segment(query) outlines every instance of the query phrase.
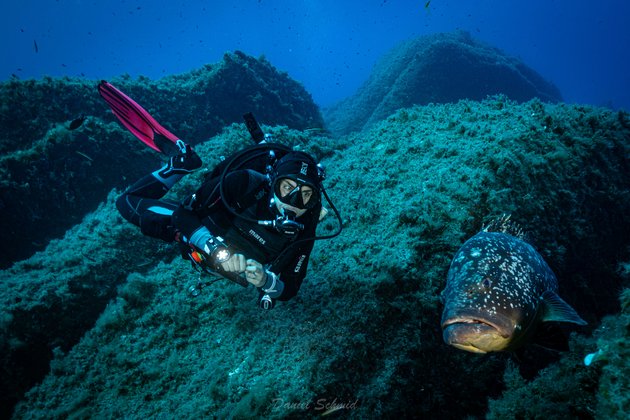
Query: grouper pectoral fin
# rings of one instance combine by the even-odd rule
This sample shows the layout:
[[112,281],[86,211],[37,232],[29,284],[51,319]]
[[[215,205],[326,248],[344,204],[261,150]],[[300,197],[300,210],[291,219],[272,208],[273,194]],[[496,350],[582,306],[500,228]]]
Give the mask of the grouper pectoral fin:
[[545,291],[542,296],[543,310],[542,322],[565,322],[574,323],[580,325],[587,325],[587,322],[582,319],[572,307],[563,300],[553,291]]

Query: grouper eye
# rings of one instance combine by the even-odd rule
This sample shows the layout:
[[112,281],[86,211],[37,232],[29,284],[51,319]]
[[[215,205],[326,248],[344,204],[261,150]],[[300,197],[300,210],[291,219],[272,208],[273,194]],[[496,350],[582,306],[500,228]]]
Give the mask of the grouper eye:
[[479,282],[471,285],[470,287],[465,290],[465,294],[466,294],[468,298],[472,298],[475,295],[485,293],[491,290],[492,284],[492,280],[486,277]]

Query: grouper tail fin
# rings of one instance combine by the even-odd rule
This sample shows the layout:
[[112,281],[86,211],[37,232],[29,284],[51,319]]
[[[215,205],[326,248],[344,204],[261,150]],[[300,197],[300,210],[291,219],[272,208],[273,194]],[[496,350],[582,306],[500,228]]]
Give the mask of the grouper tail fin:
[[155,143],[155,135],[156,133],[166,138],[177,145],[179,138],[163,127],[141,106],[128,96],[116,88],[111,84],[104,80],[99,83],[98,89],[99,93],[108,104],[114,114],[125,127],[133,134],[144,143],[153,149],[161,153],[165,152]]

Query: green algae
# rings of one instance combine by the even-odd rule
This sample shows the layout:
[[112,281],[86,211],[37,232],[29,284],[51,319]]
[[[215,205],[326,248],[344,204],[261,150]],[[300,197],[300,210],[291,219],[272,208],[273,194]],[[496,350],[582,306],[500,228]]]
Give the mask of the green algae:
[[[490,401],[488,419],[517,418],[543,418],[554,419],[577,418],[626,419],[630,413],[629,380],[630,374],[628,337],[630,330],[630,313],[627,308],[630,301],[630,290],[626,287],[620,295],[621,313],[604,317],[593,332],[592,336],[572,336],[571,353],[562,358],[559,362],[541,371],[533,381],[525,381],[513,365],[506,368],[504,379],[506,389],[500,399]],[[589,351],[601,350],[601,355],[592,365],[586,366],[582,359]],[[622,268],[622,276],[626,286],[630,279],[627,269]]]
[[[58,238],[101,202],[112,188],[125,188],[129,182],[154,169],[151,165],[156,156],[118,124],[107,105],[97,93],[97,81],[74,78],[45,78],[40,80],[19,80],[14,78],[0,85],[0,200],[0,269],[43,249],[51,239]],[[203,142],[234,122],[241,122],[244,112],[253,112],[261,122],[299,129],[323,128],[323,121],[318,108],[302,85],[274,67],[264,58],[257,59],[237,51],[225,54],[223,60],[188,73],[151,80],[145,77],[133,79],[125,75],[110,81],[145,107],[162,124],[190,144]],[[70,121],[84,114],[88,119],[76,130],[69,130]],[[23,222],[24,214],[28,215],[29,225],[16,229]]]
[[330,130],[335,133],[341,135],[371,127],[398,110],[416,105],[425,105],[433,103],[451,103],[462,99],[483,100],[491,95],[503,94],[516,101],[523,102],[536,98],[549,102],[562,101],[559,89],[517,58],[508,56],[504,52],[473,39],[468,32],[456,31],[451,33],[436,33],[405,40],[384,55],[375,65],[368,80],[351,96],[324,110],[325,119]]
[[[152,256],[154,243],[110,245],[117,250],[98,261],[101,266],[116,267],[121,253],[141,252],[145,268],[127,264],[116,295],[73,348],[55,350],[50,372],[17,406],[16,417],[243,417],[315,417],[325,412],[317,402],[357,403],[341,412],[356,419],[389,416],[418,417],[441,414],[456,418],[514,413],[513,400],[530,398],[532,407],[547,407],[558,402],[576,415],[611,412],[606,403],[619,388],[601,386],[606,382],[624,384],[594,369],[578,368],[584,355],[597,349],[587,328],[573,338],[571,351],[552,360],[533,378],[521,376],[505,355],[476,356],[447,347],[441,340],[439,291],[443,288],[450,260],[461,243],[494,217],[507,213],[524,228],[559,277],[561,294],[596,328],[603,316],[620,311],[616,294],[624,281],[622,273],[610,268],[627,259],[629,191],[629,133],[618,114],[596,108],[546,104],[536,100],[520,105],[499,96],[482,102],[467,101],[402,109],[369,130],[334,139],[280,127],[268,128],[279,140],[318,154],[328,169],[327,188],[342,213],[345,227],[342,236],[315,246],[307,280],[296,298],[267,313],[256,307],[256,292],[223,281],[205,289],[194,299],[186,291],[198,281],[190,266],[178,257]],[[232,125],[197,149],[208,166],[248,143],[243,125]],[[26,276],[47,260],[60,258],[51,249],[12,274]],[[204,175],[201,171],[185,180],[173,194],[189,193]],[[4,328],[11,330],[13,311],[2,316]],[[111,205],[93,217],[110,220]],[[562,376],[571,388],[552,385]],[[321,228],[332,231],[334,224],[328,219]],[[627,327],[613,336],[627,339]],[[529,359],[543,352],[531,349]]]

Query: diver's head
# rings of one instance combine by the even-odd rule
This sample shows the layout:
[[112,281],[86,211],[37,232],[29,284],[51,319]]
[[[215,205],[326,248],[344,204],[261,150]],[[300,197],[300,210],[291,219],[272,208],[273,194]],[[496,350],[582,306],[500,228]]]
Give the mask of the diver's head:
[[321,169],[312,158],[308,154],[301,152],[290,152],[279,160],[272,175],[272,191],[275,205],[279,213],[284,215],[286,211],[292,212],[298,217],[319,205],[321,201],[320,184],[322,178]]

